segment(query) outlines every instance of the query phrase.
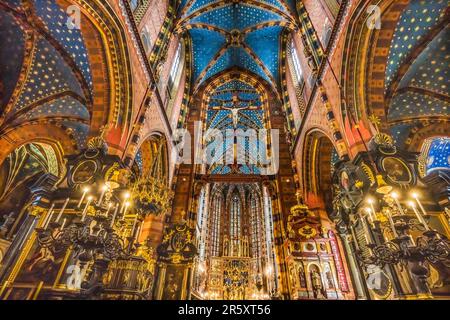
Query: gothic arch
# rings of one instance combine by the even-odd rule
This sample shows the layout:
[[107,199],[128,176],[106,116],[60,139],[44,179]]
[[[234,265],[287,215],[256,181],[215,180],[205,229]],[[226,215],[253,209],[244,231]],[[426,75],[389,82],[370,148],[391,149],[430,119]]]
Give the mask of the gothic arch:
[[32,196],[32,189],[30,189],[35,183],[45,176],[53,176],[54,179],[62,179],[66,172],[64,156],[64,152],[59,142],[36,138],[28,140],[9,153],[0,165],[0,215],[8,215],[11,211],[17,219],[20,209]]
[[[169,170],[168,149],[166,137],[161,133],[157,132],[153,132],[142,142],[136,155],[133,167],[141,179],[146,179],[147,175],[159,180],[169,186]],[[165,219],[165,214],[161,213],[149,213],[144,220],[139,240],[146,243],[155,249],[159,245],[162,239]]]
[[318,208],[327,209],[326,206],[332,202],[332,164],[337,155],[335,147],[331,139],[322,131],[315,129],[313,129],[306,135],[303,152],[303,176],[304,196],[310,208]]
[[[395,29],[402,12],[410,1],[408,0],[395,1],[391,0],[375,0],[366,2],[362,0],[355,10],[350,20],[345,41],[343,63],[341,78],[343,96],[347,97],[347,105],[342,106],[342,118],[348,112],[352,112],[354,119],[362,119],[368,127],[367,117],[373,113],[382,119],[386,119],[384,95],[385,73],[389,52],[390,45],[393,38]],[[381,15],[381,29],[369,29],[371,14],[368,8],[374,5],[379,7]]]
[[439,136],[450,136],[450,130],[449,121],[443,121],[435,123],[431,123],[427,121],[423,121],[418,123],[411,129],[407,138],[405,142],[405,149],[412,152],[420,152],[422,147],[424,143],[427,139]]
[[76,153],[77,149],[76,137],[74,135],[72,130],[60,124],[53,122],[49,123],[41,121],[36,121],[25,125],[19,126],[2,134],[0,141],[0,165],[8,155],[14,150],[24,144],[35,141],[40,141],[54,145],[66,155]]
[[[86,39],[87,47],[90,52],[91,63],[94,76],[94,86],[98,91],[98,101],[94,100],[93,113],[91,128],[93,133],[98,132],[101,126],[107,124],[111,125],[108,141],[115,148],[121,149],[122,141],[117,137],[130,129],[133,97],[132,92],[132,74],[130,57],[127,47],[127,37],[121,21],[110,5],[105,2],[95,2],[83,0],[69,0],[79,5],[83,15],[90,23],[84,31],[82,24],[83,35]],[[96,43],[92,38],[95,33]],[[109,106],[105,111],[105,105]]]

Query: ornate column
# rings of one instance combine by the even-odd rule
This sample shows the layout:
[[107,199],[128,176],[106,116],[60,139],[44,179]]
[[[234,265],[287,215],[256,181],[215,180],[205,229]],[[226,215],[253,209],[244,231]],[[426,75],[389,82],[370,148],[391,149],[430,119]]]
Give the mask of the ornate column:
[[47,215],[51,206],[49,197],[58,178],[49,174],[40,178],[34,185],[30,187],[31,194],[33,195],[28,204],[23,210],[24,218],[10,246],[3,259],[2,266],[0,273],[0,287],[7,285],[6,282],[10,283],[13,281],[25,258],[31,248],[32,241],[30,242],[34,229],[47,218]]
[[158,257],[156,271],[156,277],[154,291],[154,299],[159,300],[189,300],[193,273],[194,259],[197,254],[197,249],[194,244],[195,238],[195,229],[189,227],[183,216],[180,221],[169,225],[165,230],[162,244],[157,249]]
[[274,245],[276,253],[276,261],[278,272],[278,278],[276,282],[277,287],[275,288],[282,297],[286,299],[290,298],[289,282],[287,273],[286,262],[286,254],[284,244],[285,234],[283,216],[280,206],[279,199],[277,195],[275,182],[269,183],[265,183],[268,188],[269,194],[272,199],[273,222],[274,240]]

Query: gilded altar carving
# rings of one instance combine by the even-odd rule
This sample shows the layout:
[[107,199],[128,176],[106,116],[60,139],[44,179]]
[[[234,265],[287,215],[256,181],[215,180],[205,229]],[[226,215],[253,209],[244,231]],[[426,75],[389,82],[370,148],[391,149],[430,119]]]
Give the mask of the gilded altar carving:
[[194,258],[197,254],[197,250],[194,244],[194,238],[195,230],[189,227],[185,221],[183,221],[179,224],[175,224],[166,228],[162,243],[157,249],[160,261],[168,263],[179,264],[192,263]]

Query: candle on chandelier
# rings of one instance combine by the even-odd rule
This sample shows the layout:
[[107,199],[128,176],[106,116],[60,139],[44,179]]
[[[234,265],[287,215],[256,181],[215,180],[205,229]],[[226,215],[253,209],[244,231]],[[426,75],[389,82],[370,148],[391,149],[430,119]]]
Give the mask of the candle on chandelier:
[[119,204],[117,204],[115,208],[115,211],[114,211],[111,223],[111,229],[114,225],[115,221],[119,208]]
[[125,203],[125,207],[123,211],[123,216],[125,216],[126,215],[128,210],[130,206],[130,204],[131,203],[127,202]]
[[61,228],[61,231],[64,230],[67,220],[67,218],[64,218]]
[[410,208],[411,207],[419,221],[425,228],[428,232],[429,228],[428,225],[425,220],[419,212],[416,207],[415,203],[412,201],[410,201],[409,204]]
[[77,208],[80,208],[86,196],[90,189],[87,187],[86,186],[83,190],[83,193],[81,198],[77,206]]
[[131,237],[133,237],[134,233],[137,223],[138,219],[138,215],[136,215],[133,225],[132,231],[131,233]]
[[123,201],[122,206],[120,210],[120,213],[123,213],[126,205],[128,202],[128,200],[131,196],[129,192],[126,192],[124,196],[124,203]]
[[109,203],[108,206],[106,213],[105,212],[106,218],[108,216],[110,211],[112,207],[112,203]]
[[43,225],[45,230],[46,229],[47,229],[50,222],[52,218],[54,212],[53,208],[54,209],[55,204],[53,202],[49,210],[46,218]]
[[108,186],[105,184],[101,189],[102,192],[100,197],[98,201],[98,205],[101,205],[106,192],[108,191]]
[[366,222],[365,218],[361,213],[360,218],[363,225],[363,228],[365,232],[365,236],[367,244],[373,244],[370,234],[370,231]]
[[60,220],[70,200],[70,198],[67,198],[58,216],[57,217],[56,222],[58,223]]
[[[370,198],[367,200],[368,204],[369,202],[370,208],[372,211],[374,215],[372,218],[376,217],[376,212],[374,206],[374,200],[371,198]],[[375,221],[374,219],[373,221]]]
[[87,215],[88,210],[89,206],[93,199],[93,198],[94,197],[90,196],[86,199],[88,200],[86,205],[84,209],[82,214],[82,218],[81,222],[84,222]]
[[397,206],[401,215],[405,215],[405,213],[398,199],[399,195],[395,192],[393,192],[392,194],[391,192],[391,197],[393,198],[395,203],[396,203]]
[[390,212],[391,211],[386,211],[386,214],[387,216],[392,230],[395,238],[399,237],[398,236],[395,226],[395,224],[392,218],[392,216]]
[[365,210],[367,213],[369,217],[371,223],[374,223],[375,219],[374,220],[374,215],[372,213],[372,209],[370,208],[366,208]]
[[419,197],[418,193],[414,192],[413,194],[412,192],[412,197],[415,199],[419,206],[419,207],[423,213],[424,216],[428,215],[427,214],[427,213],[424,208],[419,199]]
[[135,240],[136,238],[136,242],[139,242],[140,235],[142,230],[142,224],[140,224],[137,230]]

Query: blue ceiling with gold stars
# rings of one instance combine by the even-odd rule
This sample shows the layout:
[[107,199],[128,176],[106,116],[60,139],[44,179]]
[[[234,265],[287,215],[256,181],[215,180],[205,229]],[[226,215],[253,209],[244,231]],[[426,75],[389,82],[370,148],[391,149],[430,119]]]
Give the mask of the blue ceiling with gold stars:
[[[281,35],[285,28],[296,28],[296,13],[295,1],[287,0],[218,0],[187,0],[181,2],[177,30],[188,34],[192,43],[192,78],[194,91],[217,75],[227,71],[236,69],[262,78],[278,92],[280,87]],[[263,99],[254,87],[240,80],[232,78],[207,93],[206,119],[205,130],[217,130],[223,133],[229,130],[239,130],[235,132],[246,132],[250,129],[258,130],[266,128]],[[240,141],[245,148],[236,148],[234,139],[222,141],[206,138],[206,148],[212,150],[212,164],[209,168],[210,174],[261,174],[257,164],[261,162],[258,151],[265,150],[258,140],[247,139]],[[245,165],[240,160],[245,159]]]
[[439,170],[450,170],[450,138],[439,137],[435,139],[431,142],[428,154],[427,163],[427,175],[434,171]]
[[421,39],[423,39],[445,14],[445,10],[449,4],[448,0],[411,0],[410,4],[403,12],[395,31],[389,54],[386,75],[386,86],[388,87],[401,66],[415,48]]
[[181,17],[177,28],[187,30],[192,39],[193,69],[193,81],[197,87],[215,75],[225,70],[235,67],[246,70],[261,77],[277,88],[279,80],[280,36],[286,25],[295,25],[294,19],[295,1],[272,0],[256,1],[252,0],[240,1],[228,1],[194,0],[192,1],[182,1],[180,12]]
[[401,130],[409,131],[411,127],[400,123],[419,121],[424,117],[444,117],[450,115],[449,79],[450,49],[450,30],[447,23],[443,23],[445,19],[444,15],[450,4],[448,0],[412,0],[402,14],[397,25],[391,45],[387,64],[386,77],[386,91],[392,93],[388,113],[388,120],[398,124],[392,131],[401,138],[408,135]]
[[[236,129],[246,133],[250,129],[258,130],[265,128],[264,118],[263,103],[261,95],[251,86],[239,80],[231,80],[215,89],[208,97],[209,101],[206,119],[206,128],[209,130],[217,130],[223,133],[227,130],[232,130]],[[211,174],[226,174],[230,173],[253,174],[259,174],[260,171],[256,165],[258,162],[258,150],[262,149],[259,139],[243,139],[244,143],[244,148],[238,148],[239,155],[237,156],[245,160],[245,164],[241,164],[234,173],[227,164],[233,163],[233,154],[234,140],[226,138],[224,133],[225,142],[215,139],[208,140],[207,147],[212,150],[215,149],[211,169]],[[235,117],[233,115],[233,109],[238,110]]]
[[[58,121],[71,131],[80,148],[84,147],[89,127],[90,116],[89,107],[92,100],[93,84],[88,52],[80,30],[67,24],[68,18],[65,9],[59,6],[55,0],[40,0],[30,1],[33,10],[25,11],[22,5],[22,1],[8,0],[1,3],[0,10],[0,80],[2,89],[0,110],[6,119],[14,119],[10,124],[17,125],[40,119],[53,119]],[[29,25],[29,21],[38,24],[41,28],[36,28]],[[3,114],[7,109],[9,114]]]

